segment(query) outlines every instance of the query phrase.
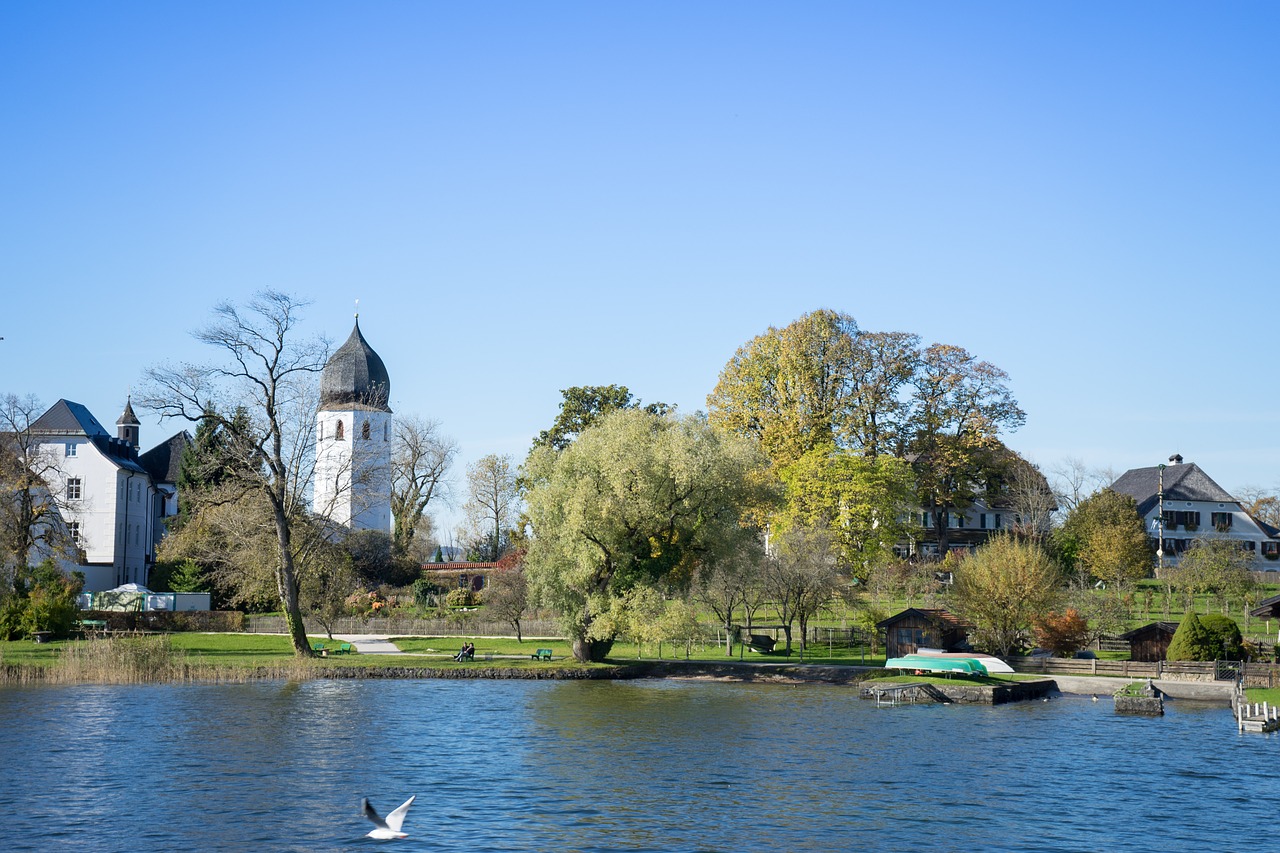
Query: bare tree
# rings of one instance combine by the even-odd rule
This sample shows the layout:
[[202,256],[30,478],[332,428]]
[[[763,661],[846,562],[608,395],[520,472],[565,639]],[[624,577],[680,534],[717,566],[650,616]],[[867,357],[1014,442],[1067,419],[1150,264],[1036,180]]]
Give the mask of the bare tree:
[[1069,513],[1084,500],[1112,483],[1116,478],[1111,469],[1089,468],[1082,459],[1069,456],[1051,470],[1052,486],[1057,498],[1058,508],[1065,513]]
[[510,624],[516,633],[517,642],[522,642],[522,634],[521,621],[528,607],[528,583],[523,569],[521,552],[514,552],[505,556],[501,562],[505,564],[502,569],[489,574],[487,584],[483,592],[483,601],[486,611],[502,621]]
[[491,454],[478,460],[468,467],[469,498],[464,507],[469,527],[483,562],[497,560],[505,550],[504,537],[517,518],[519,505],[519,492],[514,465],[510,457]]
[[746,613],[748,602],[760,585],[760,563],[763,557],[758,541],[752,539],[743,541],[723,558],[710,561],[700,578],[695,592],[697,600],[711,610],[724,628],[726,636],[726,656],[733,656],[733,622],[735,614],[740,608]]
[[395,421],[391,487],[391,507],[393,518],[393,543],[396,554],[405,555],[411,552],[415,537],[422,527],[427,509],[432,499],[448,501],[448,473],[459,448],[454,440],[440,434],[438,422],[414,416],[401,416]]
[[6,394],[0,401],[0,553],[6,588],[13,583],[15,571],[25,566],[36,552],[46,556],[73,557],[76,551],[75,537],[67,523],[70,509],[66,503],[58,455],[48,451],[30,427],[44,410],[35,395]]
[[193,422],[211,416],[230,429],[228,414],[243,406],[252,424],[252,431],[233,447],[228,472],[244,489],[258,491],[270,506],[276,542],[275,583],[296,655],[312,656],[300,609],[294,520],[306,511],[307,492],[314,473],[314,423],[316,379],[325,366],[329,348],[325,339],[297,339],[301,310],[307,304],[289,295],[269,290],[257,294],[243,309],[224,302],[214,308],[214,320],[193,337],[221,352],[221,362],[148,369],[139,403],[166,418],[179,417]]
[[763,563],[762,580],[777,610],[786,638],[788,655],[792,648],[792,624],[799,621],[801,635],[801,653],[803,657],[809,620],[829,603],[840,587],[840,577],[836,567],[829,536],[824,531],[801,528],[795,528],[775,538],[774,552]]

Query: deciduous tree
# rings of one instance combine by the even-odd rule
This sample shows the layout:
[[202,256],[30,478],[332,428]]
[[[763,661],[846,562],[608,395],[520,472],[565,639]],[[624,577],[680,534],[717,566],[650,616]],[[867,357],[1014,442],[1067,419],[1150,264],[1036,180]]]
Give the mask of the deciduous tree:
[[218,350],[221,359],[212,363],[156,367],[147,371],[145,389],[138,402],[166,418],[179,417],[193,422],[212,417],[219,428],[231,429],[230,413],[243,409],[251,422],[251,432],[227,459],[227,476],[244,490],[256,492],[269,508],[275,536],[274,584],[296,655],[313,656],[301,614],[294,534],[298,520],[307,516],[308,488],[314,471],[314,416],[318,404],[317,379],[327,360],[328,344],[322,339],[301,338],[297,330],[304,302],[275,290],[259,292],[244,308],[225,302],[214,307],[212,323],[195,333],[195,339]]
[[0,398],[0,573],[0,592],[13,589],[18,576],[35,554],[58,558],[75,558],[78,548],[67,522],[72,512],[61,487],[62,475],[58,455],[47,450],[30,428],[44,410],[34,395],[21,396],[9,393]]
[[663,585],[685,590],[702,561],[714,553],[724,553],[754,533],[740,524],[745,509],[766,499],[766,487],[760,475],[764,461],[749,442],[713,431],[701,417],[678,418],[625,409],[610,413],[559,452],[547,446],[534,449],[525,467],[527,513],[533,529],[526,564],[532,590],[540,601],[554,608],[561,616],[578,660],[602,660],[611,646],[618,628],[597,618],[612,611],[614,600],[635,587]]
[[472,539],[473,558],[484,563],[498,560],[507,549],[510,531],[520,514],[520,493],[514,464],[510,456],[490,454],[471,464],[467,471],[469,498],[463,507]]
[[432,500],[448,497],[448,472],[459,449],[455,441],[441,434],[438,422],[413,416],[400,416],[395,420],[391,478],[391,508],[393,519],[393,547],[398,556],[409,555],[413,550],[414,541]]
[[1042,548],[1034,542],[1004,534],[991,538],[973,554],[961,561],[954,571],[953,597],[956,610],[974,626],[974,638],[977,645],[1003,656],[1011,654],[1026,634],[1035,617],[1050,610],[1060,594],[1058,569]]
[[1069,513],[1061,528],[1055,534],[1059,547],[1059,554],[1068,572],[1082,572],[1109,585],[1125,587],[1149,574],[1152,563],[1152,552],[1136,503],[1132,497],[1106,488],[1083,500]]
[[794,528],[773,539],[771,553],[762,565],[762,583],[778,613],[786,639],[786,652],[792,652],[792,624],[799,622],[802,657],[807,641],[807,629],[810,621],[823,607],[827,606],[840,589],[842,578],[837,569],[829,536],[826,531],[810,528]]

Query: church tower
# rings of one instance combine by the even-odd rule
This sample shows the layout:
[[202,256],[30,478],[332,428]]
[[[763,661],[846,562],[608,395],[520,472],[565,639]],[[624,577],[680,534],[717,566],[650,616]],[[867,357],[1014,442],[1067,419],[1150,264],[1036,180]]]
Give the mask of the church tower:
[[137,450],[139,446],[139,434],[140,424],[131,406],[131,397],[126,401],[126,407],[117,422],[118,438],[126,444]]
[[391,435],[392,412],[389,406],[389,377],[383,362],[361,334],[357,316],[355,326],[348,339],[331,357],[322,372],[316,439],[317,460],[313,493],[313,512],[350,528],[390,531]]

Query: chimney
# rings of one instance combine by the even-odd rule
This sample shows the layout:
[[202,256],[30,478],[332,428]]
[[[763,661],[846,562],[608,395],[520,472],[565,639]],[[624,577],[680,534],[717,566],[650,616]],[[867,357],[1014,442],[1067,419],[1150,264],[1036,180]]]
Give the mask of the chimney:
[[1183,455],[1175,453],[1169,457],[1169,462],[1176,465],[1179,465],[1183,463]]

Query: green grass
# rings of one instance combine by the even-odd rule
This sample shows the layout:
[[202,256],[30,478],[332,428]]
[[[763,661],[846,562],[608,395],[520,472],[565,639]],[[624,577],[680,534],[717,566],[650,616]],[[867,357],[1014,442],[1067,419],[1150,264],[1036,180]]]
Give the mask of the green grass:
[[1265,701],[1271,705],[1275,705],[1280,706],[1280,688],[1245,688],[1246,701],[1253,703],[1260,703]]

